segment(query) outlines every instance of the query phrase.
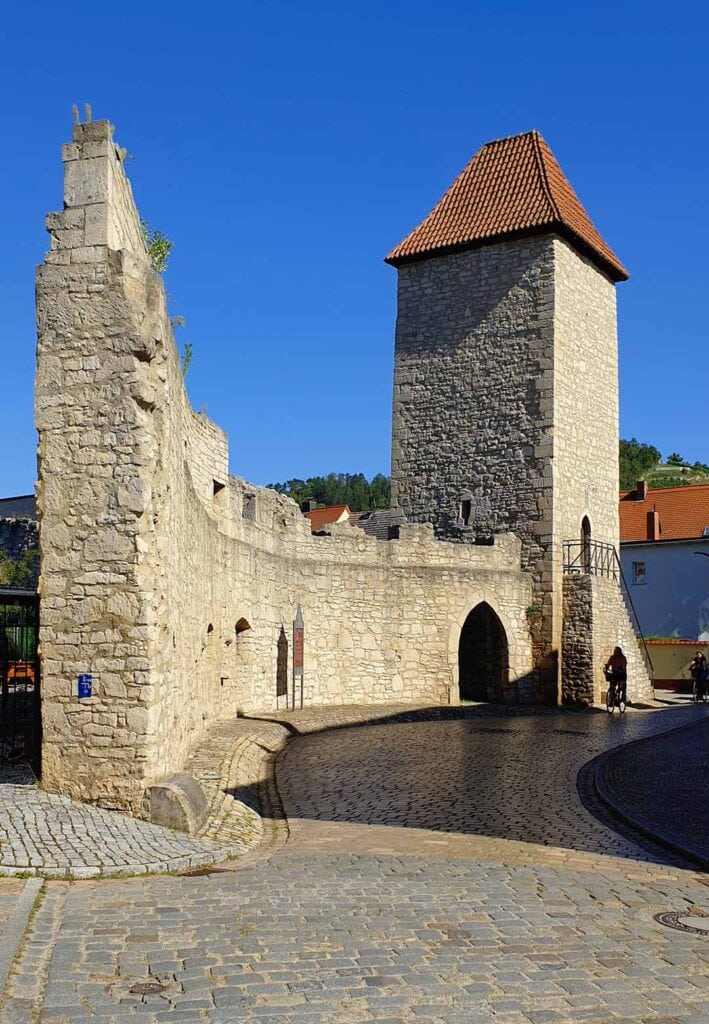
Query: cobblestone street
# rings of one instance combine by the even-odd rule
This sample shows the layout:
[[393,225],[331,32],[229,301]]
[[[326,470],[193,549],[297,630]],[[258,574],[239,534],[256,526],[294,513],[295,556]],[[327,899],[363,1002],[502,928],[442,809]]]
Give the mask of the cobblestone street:
[[[489,708],[428,716],[415,712],[389,715],[389,722],[312,732],[319,723],[311,711],[285,716],[293,730],[308,733],[293,739],[279,759],[277,780],[287,817],[288,839],[248,866],[200,876],[47,883],[0,1015],[3,1024],[156,1024],[169,1020],[211,1024],[268,1020],[294,1024],[430,1022],[434,1024],[606,1024],[692,1024],[709,1021],[709,935],[666,928],[652,918],[657,912],[709,910],[707,877],[672,863],[672,855],[645,849],[605,827],[586,810],[575,785],[579,768],[604,750],[708,717],[705,708],[679,708],[658,712],[630,712],[622,719],[601,714],[500,714]],[[683,916],[684,924],[708,927],[706,919]]]

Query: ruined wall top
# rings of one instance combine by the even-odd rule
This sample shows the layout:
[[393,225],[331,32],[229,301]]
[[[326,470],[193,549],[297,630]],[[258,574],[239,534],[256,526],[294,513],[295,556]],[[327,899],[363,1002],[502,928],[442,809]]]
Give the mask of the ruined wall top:
[[[124,152],[113,141],[113,127],[106,119],[73,126],[73,142],[62,146],[62,158],[64,162],[64,201],[65,211],[80,207],[86,210],[83,227],[83,240],[74,236],[57,238],[55,248],[75,248],[83,242],[84,247],[105,245],[114,250],[128,250],[140,259],[147,260],[145,240],[130,184],[124,172],[123,163]],[[52,223],[48,221],[48,229],[55,235]]]

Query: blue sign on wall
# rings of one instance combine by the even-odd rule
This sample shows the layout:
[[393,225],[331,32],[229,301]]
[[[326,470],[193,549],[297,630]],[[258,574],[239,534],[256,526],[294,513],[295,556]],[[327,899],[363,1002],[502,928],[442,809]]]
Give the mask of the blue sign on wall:
[[78,677],[78,698],[90,698],[92,695],[92,674],[80,674]]

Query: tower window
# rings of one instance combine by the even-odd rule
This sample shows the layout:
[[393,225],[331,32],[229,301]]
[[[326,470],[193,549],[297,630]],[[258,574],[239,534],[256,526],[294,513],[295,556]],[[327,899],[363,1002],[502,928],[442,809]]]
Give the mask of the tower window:
[[471,525],[472,509],[472,503],[470,499],[463,499],[460,504],[460,519],[463,526],[467,527]]

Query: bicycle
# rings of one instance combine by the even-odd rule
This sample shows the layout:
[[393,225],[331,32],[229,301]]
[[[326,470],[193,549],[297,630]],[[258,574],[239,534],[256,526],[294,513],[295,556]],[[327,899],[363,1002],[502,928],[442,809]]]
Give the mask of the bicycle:
[[616,680],[611,676],[607,675],[606,677],[609,683],[608,689],[606,695],[606,708],[608,713],[612,715],[616,707],[622,715],[626,710],[627,704],[627,699],[624,688],[620,680]]
[[707,692],[708,687],[707,680],[695,678],[693,679],[692,690],[692,702],[697,703],[701,702],[706,703],[709,696]]

